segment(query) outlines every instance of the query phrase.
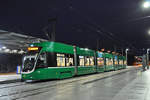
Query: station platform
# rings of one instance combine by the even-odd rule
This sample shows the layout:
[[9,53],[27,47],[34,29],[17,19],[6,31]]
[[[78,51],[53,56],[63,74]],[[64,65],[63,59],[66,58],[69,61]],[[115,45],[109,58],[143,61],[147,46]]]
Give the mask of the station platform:
[[12,73],[0,73],[0,84],[14,82],[19,81],[21,79],[21,75],[20,74]]
[[[0,73],[0,84],[7,83],[11,83],[20,81],[21,77],[21,75],[19,74],[14,73],[16,72],[12,73],[14,72],[10,73]],[[137,66],[127,66],[127,69],[138,68],[140,67]],[[111,72],[109,72],[113,74],[114,73],[115,74],[113,71]]]
[[[1,84],[0,87],[1,91],[0,92],[0,100],[52,100],[150,100],[150,77],[149,79],[150,74],[150,70],[142,71],[141,67],[129,66],[125,69],[114,71],[97,74],[88,75],[77,77],[67,79],[59,80],[53,80],[38,82],[29,83],[23,82],[18,82],[11,84]],[[19,79],[20,75],[14,76],[16,75],[5,75],[7,76],[2,75],[0,77],[4,77],[10,79]],[[9,76],[13,78],[5,77]]]

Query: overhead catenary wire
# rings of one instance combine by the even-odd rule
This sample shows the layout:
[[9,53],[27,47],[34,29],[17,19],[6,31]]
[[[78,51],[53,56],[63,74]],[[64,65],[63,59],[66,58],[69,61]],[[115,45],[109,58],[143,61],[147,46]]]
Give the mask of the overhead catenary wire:
[[88,28],[93,29],[91,30],[95,30],[96,34],[97,32],[98,34],[106,37],[109,38],[109,39],[117,42],[117,44],[121,44],[121,45],[125,43],[130,47],[132,45],[132,47],[136,48],[130,43],[129,42],[122,39],[120,39],[115,35],[114,34],[114,33],[102,30],[102,27],[99,25],[93,22],[96,22],[92,20],[88,17],[83,15],[72,6],[71,9],[71,11],[73,11],[77,13],[78,15],[87,20],[90,24],[91,25],[88,24],[84,24],[88,26]]

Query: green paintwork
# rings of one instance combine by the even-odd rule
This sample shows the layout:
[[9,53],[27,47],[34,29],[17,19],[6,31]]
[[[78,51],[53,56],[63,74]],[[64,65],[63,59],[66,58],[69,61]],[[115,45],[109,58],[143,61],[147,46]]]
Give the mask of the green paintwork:
[[[118,65],[118,69],[123,69],[124,66],[122,65]],[[123,56],[118,56],[118,60],[123,60]]]
[[35,46],[42,47],[42,52],[52,52],[63,53],[74,54],[73,47],[73,46],[61,43],[55,42],[42,42],[40,43],[35,43],[31,45]]
[[52,67],[54,68],[43,68],[37,69],[33,72],[29,74],[22,74],[22,79],[24,80],[28,80],[26,79],[31,80],[38,80],[53,79],[60,79],[72,77],[74,76],[74,68],[72,67],[67,67],[69,68],[65,67],[59,67],[61,68],[55,67],[56,68]]
[[109,71],[114,70],[114,66],[105,66],[105,71]]
[[[72,67],[57,67],[41,68],[35,69],[34,72],[26,74],[22,74],[22,79],[25,80],[37,80],[54,79],[61,79],[73,77],[75,74],[75,68],[74,66]],[[41,53],[42,52],[52,52],[61,53],[74,54],[74,47],[72,45],[62,44],[64,43],[52,42],[42,42],[40,43],[34,43],[31,45],[35,46],[42,47]],[[77,71],[77,75],[81,75],[93,73],[100,72],[108,71],[113,70],[117,70],[121,68],[126,68],[126,66],[122,66],[116,65],[114,66],[100,66],[102,67],[96,66],[78,66]],[[76,49],[77,51],[77,55],[86,56],[93,56],[94,58],[94,53],[95,51],[93,50],[82,48],[77,47]],[[107,53],[102,53],[102,57],[105,58],[112,58],[116,55],[114,55]],[[118,56],[118,59],[125,59],[124,57]],[[97,50],[96,55],[98,55],[98,51]]]
[[81,48],[77,47],[77,55],[88,56],[94,56],[94,51],[89,49]]
[[113,55],[109,53],[105,53],[105,58],[113,58]]
[[78,66],[78,74],[76,75],[81,75],[86,74],[95,73],[96,71],[96,66],[87,66],[89,67],[85,66]]
[[[99,58],[101,57],[102,58],[106,57],[104,56],[106,55],[102,52],[96,51],[96,57]],[[97,66],[97,70],[95,71],[100,72],[104,72],[105,68],[105,66]],[[98,56],[100,53],[100,57]]]
[[[110,71],[115,69],[116,68],[112,65],[113,66],[109,66],[105,65],[105,71]],[[105,53],[104,57],[106,58],[110,58],[113,59],[113,55],[109,53]]]
[[98,65],[97,70],[97,72],[104,72],[105,70],[104,66],[99,67]]
[[[126,61],[126,57],[124,56],[123,55],[123,60]],[[126,64],[124,64],[123,66],[124,70],[126,68]]]
[[[115,65],[115,62],[112,63],[114,63],[113,68],[114,66],[114,70],[118,70],[118,65],[119,64]],[[117,58],[117,62],[118,60],[118,56],[114,54],[112,54],[114,60],[116,56]]]

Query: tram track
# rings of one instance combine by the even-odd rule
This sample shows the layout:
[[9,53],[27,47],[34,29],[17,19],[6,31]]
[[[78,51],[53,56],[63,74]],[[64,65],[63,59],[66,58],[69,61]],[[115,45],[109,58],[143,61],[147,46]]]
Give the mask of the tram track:
[[[59,85],[63,86],[67,84],[65,83],[63,84],[58,84],[50,85],[43,87],[32,89],[25,90],[21,91],[16,91],[16,92],[3,95],[0,95],[0,99],[2,97],[10,96],[14,96],[18,94],[20,95],[25,93],[29,93],[29,95],[27,95],[20,97],[15,98],[11,99],[14,100],[25,97],[36,95],[42,93],[47,92],[51,90],[51,88],[53,88],[58,85]],[[72,81],[73,82],[68,82],[67,85],[70,83],[70,84],[74,82]],[[34,91],[37,93],[31,93],[30,95],[30,92],[34,92]]]
[[[73,81],[65,82],[64,82],[57,81],[53,82],[56,84],[47,85],[43,87],[36,88],[32,89],[34,88],[30,89],[21,91],[17,91],[13,93],[6,94],[0,95],[0,98],[10,96],[14,96],[18,94],[21,94],[33,92],[35,91],[35,93],[31,93],[31,94],[20,97],[14,98],[11,100],[16,100],[17,99],[26,97],[40,94],[46,92],[50,91],[50,89],[56,87],[56,86],[60,86],[61,85],[62,86],[70,84],[75,82],[80,81],[82,80],[82,84],[83,83],[86,83],[84,82],[83,81],[84,81],[88,79],[88,76],[86,79],[84,76],[84,80],[83,77],[80,78],[82,79],[75,79],[77,80],[74,79]],[[17,88],[17,86],[26,85],[31,85],[31,86],[35,84],[22,84],[20,85],[15,85]],[[119,72],[123,74],[124,73],[129,71],[131,70],[128,70],[124,72]],[[13,87],[15,86],[11,86],[7,87],[2,87],[4,88],[8,88]],[[113,76],[117,75],[119,74],[115,74]],[[98,75],[94,76],[94,77],[98,77],[96,76]],[[54,82],[58,82],[59,83],[56,83]],[[41,86],[41,83],[37,83],[40,84]],[[105,77],[108,78],[110,77]],[[105,79],[104,77],[103,79]],[[99,80],[101,80],[100,78]],[[47,81],[46,83],[48,83]],[[2,89],[1,87],[0,89]]]
[[[75,77],[73,78],[74,81],[71,81],[71,84],[72,82],[80,81],[80,80],[86,80],[88,77],[94,77],[100,74],[95,74],[95,76],[94,75],[92,76],[92,75],[87,75],[87,78],[86,75],[85,76],[78,76],[78,77]],[[0,87],[0,89],[4,89],[4,88],[11,88],[11,87],[23,86],[23,85],[32,85],[32,82],[28,84],[28,82],[26,83],[25,82],[22,84],[22,81],[21,84],[16,84],[16,85],[7,85],[8,86]],[[66,80],[70,80],[70,79],[64,79],[64,80],[53,80],[53,81],[50,80],[47,80],[46,82],[44,81],[44,82],[42,82],[43,84],[45,84],[50,82],[53,82],[54,83],[54,82],[66,81]],[[41,82],[40,81],[36,81],[36,84],[41,84]],[[103,79],[103,78],[108,78],[108,77],[104,77],[100,79]],[[109,73],[109,72],[106,72],[106,73]],[[114,74],[115,76],[116,74]],[[33,83],[35,83],[34,81]],[[111,77],[111,76],[108,76]],[[18,83],[18,82],[15,82]],[[73,80],[71,79],[71,80]],[[122,72],[121,73],[122,73]],[[81,78],[81,79],[80,79]],[[84,78],[84,79],[83,79]],[[67,82],[66,82],[67,83]],[[69,82],[70,83],[70,82]],[[12,84],[13,84],[13,83]]]
[[82,85],[90,84],[91,83],[101,80],[115,76],[123,74],[127,72],[132,71],[135,73],[138,72],[136,71],[140,69],[135,70],[134,71],[132,70],[127,70],[123,72],[115,74],[108,76],[107,76],[100,78],[95,79],[91,81],[84,82]]

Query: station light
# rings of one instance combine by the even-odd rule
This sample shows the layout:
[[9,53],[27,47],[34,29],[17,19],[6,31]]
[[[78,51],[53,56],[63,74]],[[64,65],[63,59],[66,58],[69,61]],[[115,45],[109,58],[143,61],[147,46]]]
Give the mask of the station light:
[[102,53],[105,49],[103,49],[105,48],[101,49]]
[[150,29],[148,32],[149,36],[150,34]]
[[9,49],[5,49],[5,52],[9,52],[11,50]]
[[17,53],[22,54],[25,52],[22,50]]
[[17,53],[17,50],[12,50],[13,53]]
[[112,54],[115,54],[115,52],[112,52]]
[[150,8],[150,1],[146,1],[143,3],[143,7],[146,8]]
[[3,45],[2,49],[6,49],[5,45],[4,47]]
[[112,51],[109,50],[106,52],[110,53]]

